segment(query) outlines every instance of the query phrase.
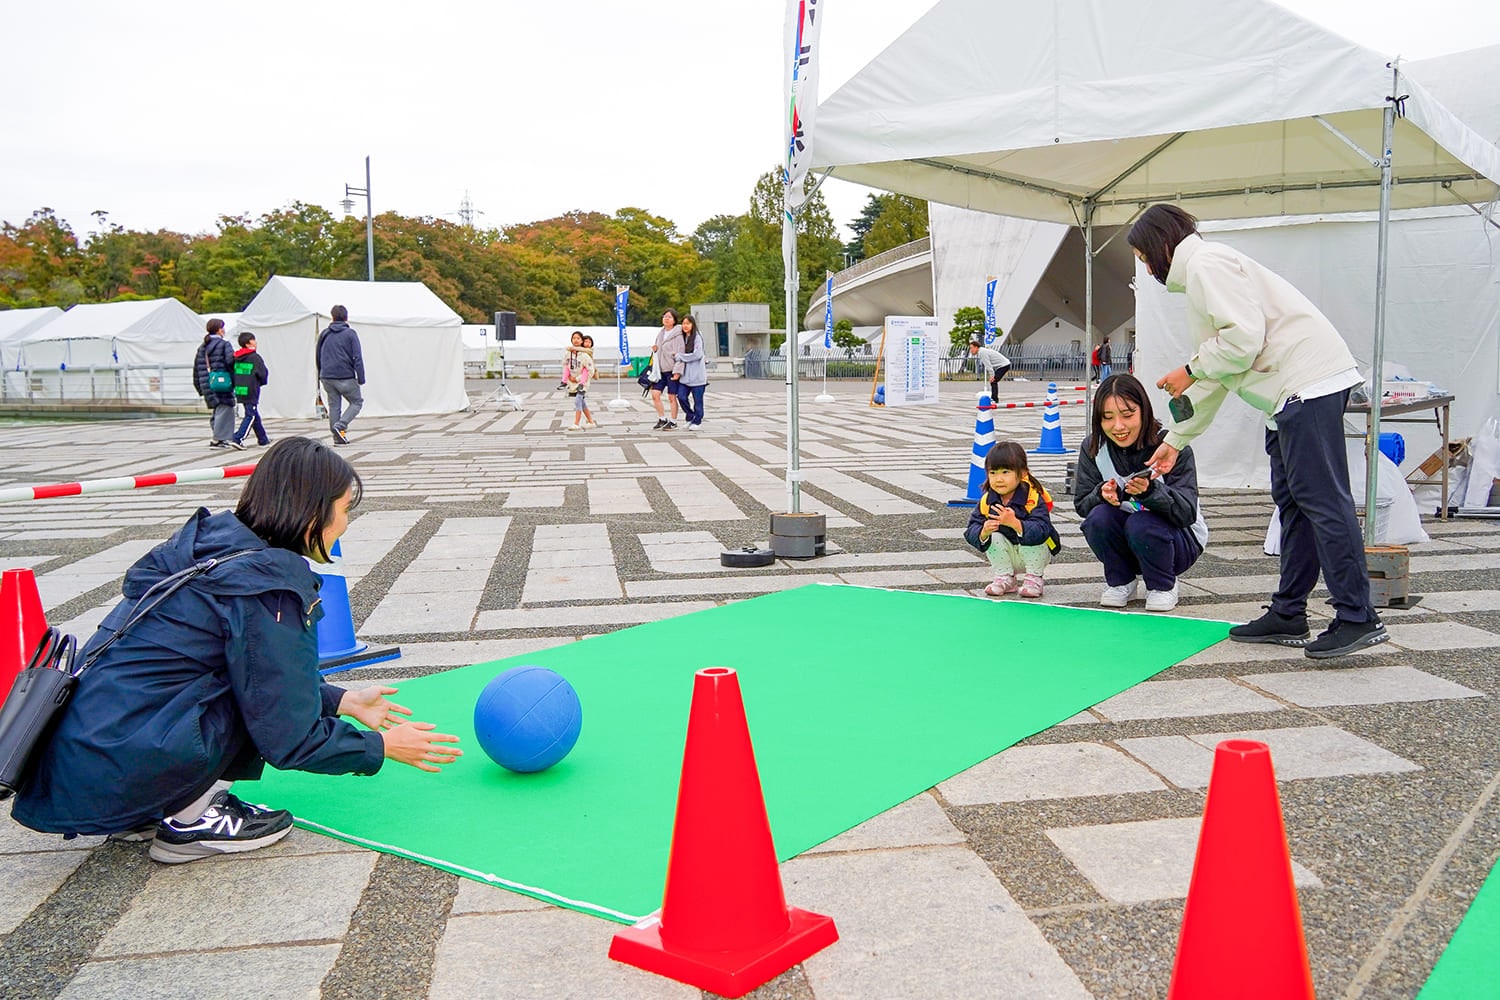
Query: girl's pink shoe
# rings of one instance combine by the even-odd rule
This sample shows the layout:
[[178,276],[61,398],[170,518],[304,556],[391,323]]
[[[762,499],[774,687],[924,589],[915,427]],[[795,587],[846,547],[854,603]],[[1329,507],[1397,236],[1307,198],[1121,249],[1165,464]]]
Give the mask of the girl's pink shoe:
[[986,594],[993,597],[1000,597],[1017,591],[1017,581],[1013,574],[1003,574],[995,577],[993,582],[983,589]]
[[1043,596],[1044,588],[1044,579],[1038,574],[1026,573],[1019,586],[1019,595],[1024,598],[1039,598]]

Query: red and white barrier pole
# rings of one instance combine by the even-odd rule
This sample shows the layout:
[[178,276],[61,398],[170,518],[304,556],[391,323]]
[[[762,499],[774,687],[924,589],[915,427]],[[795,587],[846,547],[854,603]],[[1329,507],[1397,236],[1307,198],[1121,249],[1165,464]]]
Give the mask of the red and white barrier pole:
[[209,481],[247,476],[257,467],[252,463],[243,465],[190,470],[29,487],[0,488],[0,503],[48,499],[151,487]]
[[1058,400],[1056,401],[1022,402],[1015,402],[1003,404],[993,404],[987,407],[979,407],[983,409],[1018,408],[1041,408],[1066,405],[1083,405],[1087,400]]

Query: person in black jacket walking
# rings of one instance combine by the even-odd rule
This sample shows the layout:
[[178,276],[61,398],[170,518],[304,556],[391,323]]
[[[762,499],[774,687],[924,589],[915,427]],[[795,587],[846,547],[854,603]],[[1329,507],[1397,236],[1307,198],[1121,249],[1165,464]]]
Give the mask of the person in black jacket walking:
[[196,388],[212,412],[211,419],[212,438],[210,447],[222,449],[243,447],[234,440],[235,396],[233,386],[234,351],[224,336],[224,321],[214,317],[207,321],[205,337],[195,356],[194,377]]
[[259,414],[258,407],[261,386],[268,384],[268,369],[257,350],[257,342],[254,334],[248,330],[242,332],[238,338],[240,349],[234,353],[234,391],[236,398],[244,409],[242,421],[231,443],[242,445],[247,433],[253,427],[258,445],[264,446],[270,443]]
[[349,326],[347,309],[342,305],[334,305],[330,311],[332,322],[319,336],[315,353],[319,379],[326,395],[333,441],[337,445],[348,444],[347,427],[361,411],[363,402],[361,387],[365,382],[365,373],[358,333]]

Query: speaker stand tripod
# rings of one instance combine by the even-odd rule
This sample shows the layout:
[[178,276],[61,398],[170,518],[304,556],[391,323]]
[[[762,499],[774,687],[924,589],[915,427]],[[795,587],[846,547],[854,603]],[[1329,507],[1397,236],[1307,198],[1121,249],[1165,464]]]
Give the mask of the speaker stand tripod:
[[480,408],[491,401],[496,401],[499,405],[509,404],[517,411],[522,410],[521,400],[509,390],[506,380],[505,358],[504,354],[503,341],[497,340],[497,352],[499,356],[499,369],[500,385],[483,399],[479,403]]

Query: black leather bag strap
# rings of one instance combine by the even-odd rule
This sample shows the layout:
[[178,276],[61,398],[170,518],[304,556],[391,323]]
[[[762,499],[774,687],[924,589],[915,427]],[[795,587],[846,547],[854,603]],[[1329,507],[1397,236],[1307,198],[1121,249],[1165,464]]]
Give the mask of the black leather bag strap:
[[[223,557],[206,559],[164,578],[151,586],[138,600],[134,609],[126,622],[98,647],[90,651],[88,656],[72,675],[77,677],[94,664],[105,651],[152,611],[180,588],[198,576],[224,563],[259,550],[252,549],[235,552]],[[154,595],[154,599],[147,606],[146,601]]]

